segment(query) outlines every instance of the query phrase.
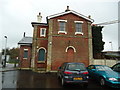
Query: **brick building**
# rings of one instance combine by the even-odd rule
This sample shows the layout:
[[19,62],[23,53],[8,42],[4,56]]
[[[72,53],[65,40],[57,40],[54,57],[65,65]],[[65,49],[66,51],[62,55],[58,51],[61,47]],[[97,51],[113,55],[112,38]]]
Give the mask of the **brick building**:
[[[81,62],[85,64],[86,66],[92,63],[92,42],[91,29],[91,25],[93,21],[94,20],[89,17],[91,16],[87,17],[75,11],[69,9],[69,7],[64,11],[66,12],[64,12],[48,16],[47,19],[47,23],[41,23],[41,19],[42,17],[40,13],[39,13],[37,22],[33,22],[31,23],[33,27],[33,36],[32,40],[29,44],[24,43],[24,45],[22,45],[22,41],[20,42],[19,43],[21,50],[20,56],[20,60],[22,63],[23,59],[24,61],[23,56],[27,55],[26,61],[23,62],[20,67],[23,68],[30,68],[34,71],[45,71],[47,72],[52,71],[56,71],[59,66],[64,62]],[[24,39],[26,38],[25,36]]]

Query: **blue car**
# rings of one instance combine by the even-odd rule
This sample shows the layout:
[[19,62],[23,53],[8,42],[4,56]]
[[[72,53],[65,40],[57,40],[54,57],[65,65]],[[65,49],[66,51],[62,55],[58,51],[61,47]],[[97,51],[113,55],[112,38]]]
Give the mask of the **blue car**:
[[89,76],[94,79],[95,79],[100,82],[100,85],[103,86],[107,85],[108,86],[116,88],[120,88],[120,73],[112,70],[111,68],[105,65],[90,65],[87,67],[88,73],[89,71]]
[[61,82],[61,85],[64,86],[67,84],[71,84],[69,83],[76,84],[80,84],[84,87],[87,88],[88,84],[88,72],[84,64],[82,63],[66,62],[68,63],[64,63],[59,67],[58,72],[58,76]]

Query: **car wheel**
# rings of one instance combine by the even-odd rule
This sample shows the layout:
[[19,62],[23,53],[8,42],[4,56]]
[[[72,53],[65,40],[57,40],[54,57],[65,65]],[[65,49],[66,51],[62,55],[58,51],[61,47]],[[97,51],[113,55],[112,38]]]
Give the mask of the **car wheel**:
[[101,86],[105,86],[105,79],[103,78],[100,79],[100,84]]
[[61,80],[62,87],[63,86],[65,86],[65,82],[63,77]]
[[81,87],[86,88],[88,87],[88,83],[84,84],[83,85],[83,86]]

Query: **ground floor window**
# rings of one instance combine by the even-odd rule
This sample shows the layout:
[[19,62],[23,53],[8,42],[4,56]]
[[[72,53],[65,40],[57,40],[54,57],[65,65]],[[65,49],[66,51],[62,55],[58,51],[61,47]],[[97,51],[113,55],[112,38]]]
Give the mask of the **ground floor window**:
[[28,58],[28,49],[24,49],[23,59],[24,58]]
[[40,49],[38,53],[38,61],[45,61],[45,50],[44,49]]

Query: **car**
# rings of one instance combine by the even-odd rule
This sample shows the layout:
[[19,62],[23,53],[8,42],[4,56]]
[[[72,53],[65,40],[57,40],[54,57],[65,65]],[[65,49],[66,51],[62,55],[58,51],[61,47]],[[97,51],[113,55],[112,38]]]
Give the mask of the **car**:
[[105,85],[115,88],[120,88],[120,73],[114,71],[109,67],[105,65],[89,65],[87,68],[87,69],[89,73],[89,77],[90,77],[98,81],[99,81],[101,86],[107,86]]
[[116,64],[111,67],[113,70],[120,73],[120,62]]
[[64,86],[67,84],[71,84],[69,83],[74,84],[80,84],[84,87],[87,87],[88,85],[88,80],[89,76],[88,78],[88,72],[84,64],[82,63],[80,63],[76,62],[78,63],[72,62],[65,62],[67,63],[63,63],[58,69],[58,76],[61,82],[61,85]]

